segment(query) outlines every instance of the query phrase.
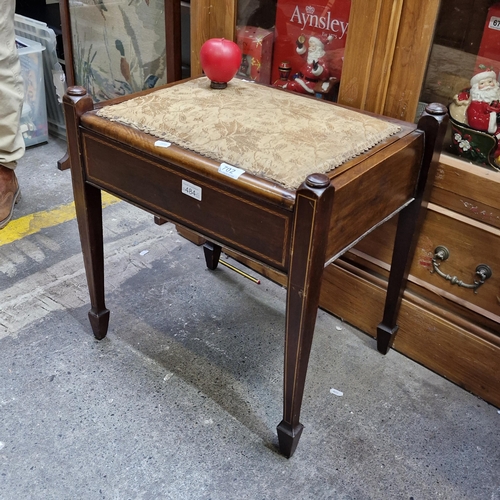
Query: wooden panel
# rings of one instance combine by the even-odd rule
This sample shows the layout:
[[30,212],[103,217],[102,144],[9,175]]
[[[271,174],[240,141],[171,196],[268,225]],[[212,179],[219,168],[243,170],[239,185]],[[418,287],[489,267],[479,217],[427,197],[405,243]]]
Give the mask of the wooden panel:
[[191,70],[191,76],[200,76],[203,72],[201,66],[199,55],[200,49],[203,43],[210,38],[210,0],[192,0],[190,4],[190,52],[191,58],[190,62]]
[[346,105],[379,113],[407,121],[414,121],[431,45],[435,20],[439,5],[439,0],[419,1],[398,1],[390,2],[366,0],[352,0],[350,22],[339,94],[339,102]]
[[338,102],[350,106],[360,109],[365,109],[367,94],[371,83],[370,78],[373,61],[373,52],[371,48],[375,46],[379,32],[379,24],[382,12],[382,0],[352,0],[349,25],[349,30],[345,50],[345,55],[339,92]]
[[[404,3],[403,0],[398,0],[391,2],[383,2],[381,7],[381,12],[379,24],[379,33],[385,33],[385,36],[378,36],[373,51],[373,63],[370,69],[368,85],[363,109],[380,114],[384,113],[392,67],[392,62],[395,54],[401,16],[403,12]],[[353,25],[356,27],[356,20]]]
[[218,0],[211,2],[210,36],[210,38],[224,38],[235,41],[236,26],[236,14],[237,6],[235,0]]
[[423,135],[415,133],[404,138],[353,168],[346,171],[338,177],[334,177],[332,181],[335,191],[333,210],[330,225],[330,236],[327,249],[327,257],[331,258],[356,240],[359,236],[372,228],[397,210],[413,197],[423,146]]
[[500,173],[485,168],[472,165],[453,157],[442,155],[431,194],[431,202],[450,209],[484,223],[500,229]]
[[435,21],[439,7],[439,0],[428,0],[424,2],[405,1],[400,23],[396,48],[390,71],[390,82],[387,94],[386,104],[381,114],[412,122],[415,118],[420,94],[424,79],[432,42]]
[[[487,340],[488,332],[484,332],[483,338],[471,333],[475,328],[473,324],[460,326],[441,317],[439,310],[431,312],[432,305],[421,300],[405,291],[398,323],[400,327],[394,342],[393,348],[495,405],[500,407],[500,372],[497,367],[500,357],[500,347]],[[376,336],[376,326],[381,320],[385,295],[384,288],[334,264],[325,270],[320,301],[320,306],[372,336]]]
[[211,38],[225,38],[229,40],[235,40],[237,0],[191,0],[190,6],[191,58],[191,76],[198,76],[203,73],[200,62],[199,55],[201,47],[205,41]]

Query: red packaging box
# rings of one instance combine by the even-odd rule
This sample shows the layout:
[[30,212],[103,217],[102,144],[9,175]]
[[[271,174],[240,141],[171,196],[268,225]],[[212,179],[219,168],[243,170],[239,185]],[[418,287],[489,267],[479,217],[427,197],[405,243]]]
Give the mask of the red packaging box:
[[311,37],[315,37],[323,43],[328,63],[330,76],[335,78],[340,79],[350,14],[351,0],[278,0],[277,7],[275,31],[275,39],[273,55],[272,82],[278,80],[280,76],[278,69],[281,63],[288,61],[291,66],[291,78],[295,74],[300,73],[306,61],[307,54],[298,54],[297,49],[297,41],[301,38],[307,42]]
[[242,63],[237,75],[260,83],[269,84],[271,77],[271,67],[274,35],[273,31],[250,26],[237,27],[237,43],[242,51]]
[[500,67],[500,3],[496,3],[489,8],[487,17],[484,28],[481,42],[476,63],[476,69],[489,68],[493,69],[498,74]]

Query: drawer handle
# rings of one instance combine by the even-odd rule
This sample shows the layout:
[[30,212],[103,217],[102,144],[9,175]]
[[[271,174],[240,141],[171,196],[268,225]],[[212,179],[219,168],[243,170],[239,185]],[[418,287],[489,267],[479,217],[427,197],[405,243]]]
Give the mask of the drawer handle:
[[459,279],[455,276],[451,276],[442,272],[439,268],[441,263],[449,258],[450,254],[449,250],[443,246],[437,246],[432,260],[433,270],[431,273],[435,272],[446,280],[461,287],[472,289],[477,293],[477,289],[488,279],[492,276],[492,270],[487,264],[479,264],[476,268],[475,273],[478,277],[473,284],[468,284]]

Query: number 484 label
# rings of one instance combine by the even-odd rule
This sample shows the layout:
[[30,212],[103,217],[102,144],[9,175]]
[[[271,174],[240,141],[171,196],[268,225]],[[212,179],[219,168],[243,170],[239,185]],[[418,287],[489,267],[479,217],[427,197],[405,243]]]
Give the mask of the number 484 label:
[[199,201],[203,200],[202,199],[202,188],[191,183],[185,180],[182,180],[182,185],[181,187],[182,193],[195,199]]

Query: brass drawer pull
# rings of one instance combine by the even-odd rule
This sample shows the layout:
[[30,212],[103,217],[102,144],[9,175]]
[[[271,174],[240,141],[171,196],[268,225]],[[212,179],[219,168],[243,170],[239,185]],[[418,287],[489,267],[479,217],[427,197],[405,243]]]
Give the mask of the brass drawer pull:
[[467,284],[460,280],[455,276],[451,276],[442,272],[439,268],[441,263],[449,258],[450,254],[449,250],[443,246],[437,246],[432,260],[433,269],[431,273],[437,272],[436,273],[448,281],[461,287],[472,289],[477,293],[477,289],[488,279],[492,276],[492,270],[487,264],[479,264],[476,268],[475,272],[478,277],[473,284]]

